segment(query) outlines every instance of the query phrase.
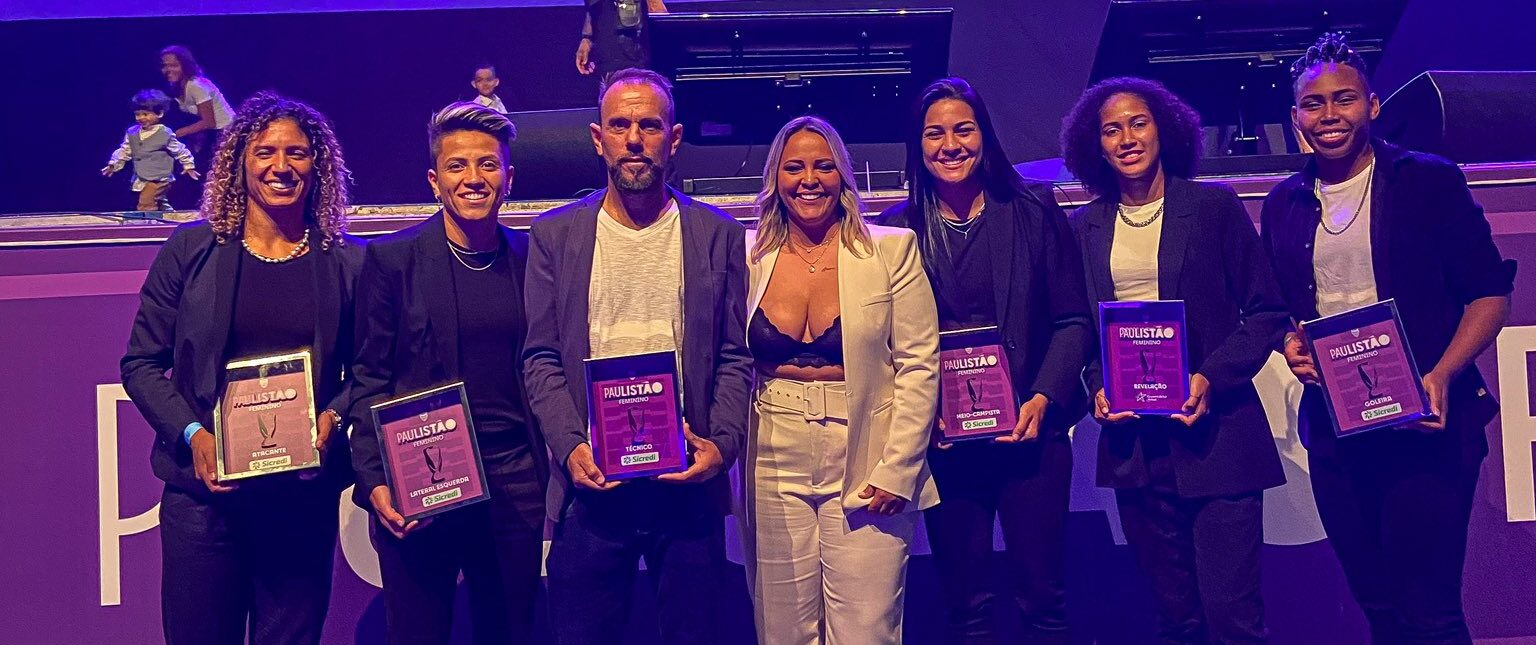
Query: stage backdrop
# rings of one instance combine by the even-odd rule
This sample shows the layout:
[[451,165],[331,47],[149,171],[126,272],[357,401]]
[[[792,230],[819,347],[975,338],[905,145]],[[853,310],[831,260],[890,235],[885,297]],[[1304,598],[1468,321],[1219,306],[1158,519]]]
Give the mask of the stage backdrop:
[[[122,390],[117,366],[137,304],[137,293],[157,244],[0,248],[0,409],[6,412],[3,430],[11,440],[0,467],[0,516],[6,519],[0,536],[0,642],[37,644],[158,643],[160,562],[157,507],[161,486],[147,464],[152,433]],[[1510,325],[1478,363],[1503,404],[1502,416],[1489,429],[1492,447],[1478,490],[1466,570],[1465,600],[1473,632],[1483,642],[1536,642],[1536,618],[1525,599],[1536,596],[1536,497],[1533,493],[1532,443],[1536,441],[1536,303],[1536,217],[1525,189],[1507,185],[1478,192],[1505,205],[1490,215],[1500,249],[1522,263]],[[1275,644],[1348,645],[1365,642],[1363,619],[1344,588],[1341,574],[1316,517],[1307,484],[1305,452],[1297,442],[1294,410],[1298,387],[1276,355],[1258,380],[1290,483],[1266,495],[1264,592]],[[1109,492],[1093,487],[1096,427],[1087,421],[1075,428],[1075,468],[1067,558],[1070,616],[1078,643],[1150,643],[1154,622],[1145,580],[1132,567]],[[336,508],[343,521],[326,644],[381,643],[382,622],[376,559],[367,541],[367,517],[343,497]],[[909,643],[941,643],[937,580],[924,543],[911,565],[906,625]],[[751,642],[750,612],[743,586],[730,594],[722,644]],[[656,643],[654,629],[638,621],[626,643]],[[641,610],[651,601],[642,583],[637,590]]]
[[[582,11],[575,0],[162,0],[148,4],[112,0],[6,0],[0,3],[0,59],[16,61],[5,80],[6,101],[0,102],[0,141],[26,154],[0,154],[0,213],[127,210],[134,205],[126,174],[107,179],[96,175],[132,120],[127,101],[137,90],[162,86],[156,53],[167,44],[188,45],[231,102],[237,103],[258,90],[273,89],[313,103],[335,121],[356,179],[353,195],[359,203],[424,203],[432,200],[425,182],[424,124],[431,111],[451,101],[470,97],[470,68],[485,60],[498,66],[504,82],[498,93],[513,111],[595,106],[596,80],[576,74],[573,59]],[[712,11],[951,6],[955,9],[949,71],[969,77],[986,96],[1005,145],[1014,162],[1057,156],[1059,123],[1087,82],[1109,1],[1026,2],[1019,0],[711,0],[668,4],[680,11]],[[1427,69],[1511,70],[1536,69],[1536,53],[1522,27],[1536,21],[1536,3],[1504,0],[1409,0],[1393,42],[1372,80],[1386,93]],[[757,175],[761,168],[731,164],[710,175]],[[267,44],[283,42],[278,68]],[[192,209],[194,199],[178,193],[175,205]],[[70,20],[15,20],[47,16]]]

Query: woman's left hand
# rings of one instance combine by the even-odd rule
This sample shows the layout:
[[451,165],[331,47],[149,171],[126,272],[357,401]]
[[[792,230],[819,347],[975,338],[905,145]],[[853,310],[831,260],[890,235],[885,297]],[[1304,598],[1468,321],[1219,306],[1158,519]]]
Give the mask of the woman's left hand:
[[880,515],[891,516],[901,512],[907,502],[905,499],[872,485],[867,485],[859,495],[859,499],[870,499],[867,509],[871,512]]
[[1192,426],[1208,411],[1210,395],[1210,383],[1203,375],[1196,373],[1190,378],[1190,396],[1183,405],[1183,414],[1174,414],[1170,417],[1181,422],[1188,426]]

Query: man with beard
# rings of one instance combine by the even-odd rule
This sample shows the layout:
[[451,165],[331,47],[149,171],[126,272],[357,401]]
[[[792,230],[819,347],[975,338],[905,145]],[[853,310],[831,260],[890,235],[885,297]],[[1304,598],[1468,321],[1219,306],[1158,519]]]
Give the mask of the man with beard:
[[[675,121],[669,82],[654,72],[627,68],[611,75],[600,93],[599,123],[591,125],[592,144],[607,166],[608,186],[588,198],[543,215],[533,223],[525,298],[529,318],[524,377],[531,404],[558,467],[550,476],[547,510],[556,527],[547,563],[554,632],[563,645],[608,644],[622,640],[639,559],[643,555],[657,595],[657,614],[663,642],[680,645],[717,642],[716,626],[724,560],[723,518],[728,513],[730,489],[726,474],[744,444],[750,367],[745,345],[745,256],[743,227],[717,210],[670,191],[661,176],[684,131]],[[622,483],[607,480],[596,463],[588,435],[585,359],[661,351],[677,351],[681,370],[684,428],[691,460],[686,471]]]

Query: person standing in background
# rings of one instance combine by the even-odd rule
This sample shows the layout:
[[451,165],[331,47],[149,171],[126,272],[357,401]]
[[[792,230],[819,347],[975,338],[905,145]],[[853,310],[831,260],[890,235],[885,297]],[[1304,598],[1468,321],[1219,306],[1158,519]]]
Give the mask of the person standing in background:
[[[178,45],[173,45],[160,50],[160,70],[169,85],[169,94],[184,113],[193,116],[196,120],[173,130],[175,137],[192,150],[195,168],[209,168],[211,156],[219,141],[220,134],[230,123],[234,111],[218,87],[206,75],[188,48]],[[201,182],[187,182],[184,196],[194,203],[201,190]]]
[[650,68],[650,15],[667,12],[663,0],[585,0],[585,17],[575,60],[578,72],[583,75],[597,74],[600,80],[615,71],[627,68]]

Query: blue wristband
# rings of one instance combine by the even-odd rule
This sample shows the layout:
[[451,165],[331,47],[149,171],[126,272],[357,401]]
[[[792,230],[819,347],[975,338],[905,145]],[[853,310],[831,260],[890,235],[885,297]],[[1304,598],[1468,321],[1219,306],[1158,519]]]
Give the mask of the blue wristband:
[[204,426],[199,422],[194,421],[186,426],[184,430],[183,435],[185,442],[190,445],[192,437],[199,431],[204,429]]

